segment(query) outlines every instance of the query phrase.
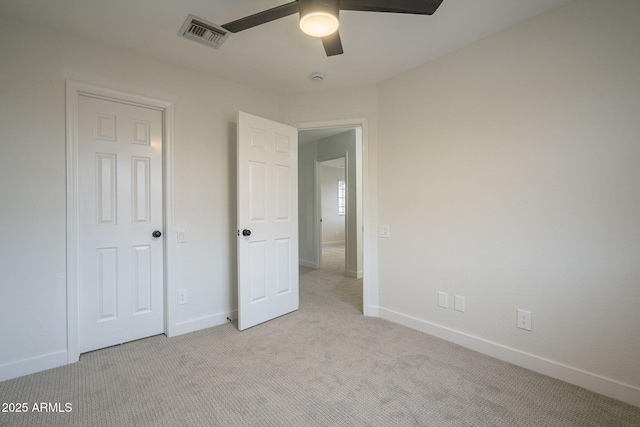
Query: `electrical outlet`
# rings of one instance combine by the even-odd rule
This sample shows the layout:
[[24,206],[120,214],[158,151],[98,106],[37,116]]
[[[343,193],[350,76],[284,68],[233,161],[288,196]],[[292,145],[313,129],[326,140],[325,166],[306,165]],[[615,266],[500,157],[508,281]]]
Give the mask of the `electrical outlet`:
[[177,294],[177,305],[183,305],[187,303],[187,290],[179,290]]
[[439,307],[446,308],[448,308],[448,294],[444,292],[439,292],[438,295],[438,303]]
[[463,312],[465,311],[465,297],[463,296],[455,295],[454,298],[454,308],[456,311]]
[[532,315],[531,311],[521,310],[523,309],[518,309],[517,312],[517,326],[518,328],[530,331],[532,330]]

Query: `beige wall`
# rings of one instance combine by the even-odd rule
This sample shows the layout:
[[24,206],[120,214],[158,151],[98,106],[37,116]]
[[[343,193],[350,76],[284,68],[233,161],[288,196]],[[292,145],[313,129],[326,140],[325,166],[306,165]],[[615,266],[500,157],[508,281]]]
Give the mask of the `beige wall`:
[[[497,353],[515,350],[515,362],[534,357],[567,366],[579,376],[582,371],[629,386],[626,390],[640,404],[640,333],[640,119],[640,2],[633,0],[598,1],[588,0],[571,3],[382,83],[379,92],[379,223],[390,224],[392,238],[379,240],[380,304],[383,315],[467,344],[475,338],[475,348],[503,346]],[[437,291],[466,296],[466,313],[437,307]],[[533,332],[515,328],[517,307],[533,311]]]
[[[188,304],[176,307],[172,326],[175,331],[182,332],[222,323],[235,309],[235,123],[238,110],[277,120],[278,100],[276,96],[143,57],[49,32],[25,32],[21,26],[0,18],[0,218],[0,261],[1,265],[0,286],[0,380],[25,372],[43,369],[66,361],[66,283],[65,78],[174,102],[174,199],[175,225],[186,230],[187,243],[175,245],[173,288],[188,289]],[[176,295],[168,295],[168,304],[176,303]]]

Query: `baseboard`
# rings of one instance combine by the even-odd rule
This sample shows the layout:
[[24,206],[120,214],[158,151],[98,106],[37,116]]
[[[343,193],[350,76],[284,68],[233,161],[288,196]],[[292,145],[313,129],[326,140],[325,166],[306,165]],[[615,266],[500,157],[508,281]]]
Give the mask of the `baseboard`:
[[358,271],[346,270],[345,274],[347,277],[359,279],[363,278],[363,273],[362,271]]
[[364,306],[363,312],[364,310],[364,316],[371,317],[381,317],[379,314],[379,307],[377,306],[367,305],[369,306]]
[[346,244],[345,240],[340,240],[338,241],[324,241],[322,242],[322,246],[334,246],[338,245],[343,246]]
[[4,381],[54,368],[68,364],[67,355],[67,351],[65,350],[60,351],[18,361],[0,365],[0,381]]
[[316,265],[315,262],[299,259],[299,265],[304,267],[316,269]]
[[218,326],[229,322],[228,318],[234,320],[237,318],[237,311],[230,311],[202,317],[177,323],[171,329],[171,334],[167,336],[176,336],[211,327]]
[[640,407],[640,388],[572,367],[471,335],[394,311],[379,307],[378,309],[379,317],[454,343],[492,357],[583,388],[632,405]]

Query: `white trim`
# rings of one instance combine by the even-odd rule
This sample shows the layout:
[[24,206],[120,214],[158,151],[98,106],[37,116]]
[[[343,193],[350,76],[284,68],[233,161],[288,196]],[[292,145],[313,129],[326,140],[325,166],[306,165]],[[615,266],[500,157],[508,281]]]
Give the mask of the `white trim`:
[[322,266],[322,196],[320,180],[321,182],[321,170],[320,166],[321,164],[317,159],[317,152],[316,154],[316,159],[314,162],[314,205],[313,232],[315,247],[315,260],[313,268],[319,270]]
[[[77,362],[79,358],[79,309],[78,240],[79,236],[78,227],[79,223],[78,204],[78,96],[84,95],[157,109],[163,113],[163,150],[164,228],[165,236],[175,236],[173,214],[173,103],[166,101],[128,93],[66,79],[66,126],[67,218],[67,363]],[[169,336],[174,335],[171,321],[174,317],[175,306],[169,303],[168,295],[175,294],[172,284],[173,270],[174,239],[165,238],[164,268],[165,334]]]
[[379,307],[379,317],[454,343],[492,357],[583,388],[626,403],[640,407],[640,388],[569,366],[478,337],[391,310]]
[[197,331],[204,329],[221,325],[229,322],[229,320],[237,320],[237,310],[233,310],[220,313],[187,320],[176,324],[173,329],[174,335],[180,335]]
[[362,131],[362,190],[363,224],[363,274],[363,311],[365,316],[378,317],[378,287],[377,264],[377,247],[378,243],[376,231],[378,226],[374,221],[377,216],[373,202],[377,191],[376,180],[369,180],[371,169],[369,162],[370,153],[369,130],[368,118],[353,118],[351,119],[329,120],[313,122],[306,122],[291,124],[300,130],[343,127],[360,127]]
[[322,246],[332,246],[339,245],[343,246],[346,245],[346,241],[344,240],[341,240],[337,241],[325,241],[321,242]]
[[315,269],[317,269],[316,265],[317,264],[312,261],[305,260],[299,259],[299,265],[305,267]]
[[68,356],[66,350],[63,350],[30,358],[8,363],[6,364],[0,365],[0,382],[16,378],[38,372],[62,366],[67,364]]

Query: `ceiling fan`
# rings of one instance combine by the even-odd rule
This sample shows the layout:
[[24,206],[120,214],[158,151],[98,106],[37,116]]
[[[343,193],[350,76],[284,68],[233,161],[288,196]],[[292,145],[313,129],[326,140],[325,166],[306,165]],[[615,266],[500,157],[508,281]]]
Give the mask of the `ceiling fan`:
[[299,12],[300,16],[299,24],[302,31],[312,36],[321,38],[327,57],[342,54],[343,50],[338,28],[339,24],[339,10],[382,12],[428,15],[432,15],[444,0],[297,0],[234,21],[221,26],[232,33],[241,31],[294,14]]

